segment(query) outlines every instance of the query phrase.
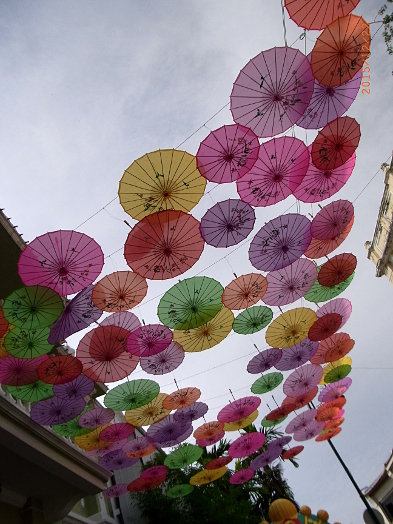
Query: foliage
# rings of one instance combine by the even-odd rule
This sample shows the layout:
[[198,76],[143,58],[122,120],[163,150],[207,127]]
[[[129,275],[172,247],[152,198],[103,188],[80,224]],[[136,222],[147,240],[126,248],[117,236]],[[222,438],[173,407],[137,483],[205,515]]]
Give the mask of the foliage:
[[[383,25],[384,27],[383,36],[386,44],[387,50],[389,54],[393,54],[393,10],[390,14],[385,12],[389,9],[386,3],[381,8],[378,13],[380,15],[385,15],[382,20]],[[387,0],[388,3],[392,4],[393,0]]]

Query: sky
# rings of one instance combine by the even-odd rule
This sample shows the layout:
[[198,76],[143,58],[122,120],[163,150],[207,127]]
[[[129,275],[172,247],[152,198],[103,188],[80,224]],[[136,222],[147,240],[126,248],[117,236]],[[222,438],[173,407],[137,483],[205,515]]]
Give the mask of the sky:
[[[95,238],[106,255],[103,275],[127,268],[121,251],[130,228],[123,222],[136,223],[123,211],[117,198],[118,184],[125,169],[138,157],[153,150],[178,147],[195,155],[200,142],[214,129],[233,122],[228,104],[232,86],[241,68],[261,51],[284,45],[281,6],[279,0],[220,0],[112,1],[25,1],[1,2],[0,37],[0,121],[0,169],[1,175],[0,204],[26,241],[56,229],[76,229]],[[353,313],[344,330],[357,342],[353,351],[352,386],[348,392],[343,431],[333,441],[362,489],[380,474],[391,450],[393,404],[391,322],[393,287],[385,278],[375,278],[375,267],[367,258],[364,242],[372,239],[384,185],[381,164],[389,160],[392,151],[391,116],[393,59],[387,54],[380,30],[372,42],[370,59],[371,95],[359,93],[347,114],[358,121],[362,131],[355,170],[345,187],[325,204],[340,197],[355,202],[355,223],[341,250],[357,255],[358,264],[354,281],[342,296],[352,300]],[[254,342],[261,349],[267,347],[262,330],[251,338],[232,333],[223,343],[203,353],[187,354],[181,368],[156,380],[167,394],[175,389],[174,378],[180,387],[195,386],[202,390],[201,400],[209,404],[208,420],[214,420],[220,408],[231,400],[230,387],[236,397],[246,396],[255,377],[246,372],[247,363],[255,353]],[[322,508],[330,512],[330,522],[360,523],[364,508],[359,497],[327,444],[307,441],[296,470],[289,462],[283,469],[299,503],[309,505],[315,513]],[[200,260],[183,277],[204,274],[227,285],[234,275],[251,272],[247,243],[236,252],[206,246]],[[148,323],[157,322],[156,309],[160,297],[173,282],[149,282],[148,296],[134,312]],[[217,187],[208,183],[207,194],[191,212],[198,220],[217,201],[237,196],[235,185]],[[298,40],[302,32],[286,15],[287,41],[304,52],[310,52],[319,32],[308,32],[306,40]],[[257,218],[254,233],[268,221],[296,205],[293,196],[278,205],[256,210]],[[377,18],[378,2],[362,0],[354,12],[370,22]],[[262,396],[260,419],[275,405],[270,395]],[[316,134],[295,128],[295,135],[310,145]],[[300,212],[306,215],[317,210],[300,203]],[[84,332],[67,340],[75,348]],[[274,394],[278,403],[285,397],[279,390]],[[137,368],[135,378],[149,378]],[[315,307],[305,302],[293,305]],[[372,24],[372,34],[380,25]]]

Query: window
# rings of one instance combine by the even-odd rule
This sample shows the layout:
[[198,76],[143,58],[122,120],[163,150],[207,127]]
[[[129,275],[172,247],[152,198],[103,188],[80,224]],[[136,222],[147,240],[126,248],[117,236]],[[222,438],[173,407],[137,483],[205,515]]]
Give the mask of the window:
[[390,219],[392,217],[387,215],[389,209],[391,198],[391,193],[389,190],[389,192],[384,203],[382,211],[383,211],[383,215],[390,220]]
[[382,251],[381,246],[380,248],[379,244],[381,237],[382,231],[383,229],[381,225],[379,225],[379,226],[376,233],[375,238],[375,246],[381,251]]

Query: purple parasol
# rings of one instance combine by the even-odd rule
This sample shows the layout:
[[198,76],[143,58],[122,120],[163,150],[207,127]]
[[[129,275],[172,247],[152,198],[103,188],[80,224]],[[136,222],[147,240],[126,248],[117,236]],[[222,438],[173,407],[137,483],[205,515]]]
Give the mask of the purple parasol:
[[82,374],[75,379],[70,382],[62,384],[55,384],[53,387],[53,392],[55,396],[61,398],[70,399],[80,397],[84,397],[88,395],[93,391],[95,382]]
[[215,435],[202,439],[198,439],[196,440],[196,444],[201,447],[206,447],[214,444],[218,442],[224,437],[225,433],[224,429],[223,431]]
[[135,432],[135,428],[132,424],[121,422],[123,423],[116,423],[108,426],[101,431],[99,435],[100,440],[107,442],[115,442],[121,440],[126,439]]
[[234,121],[250,128],[260,137],[271,137],[283,132],[288,129],[300,119],[309,103],[314,89],[314,78],[312,74],[310,64],[306,56],[299,51],[288,47],[280,47],[264,51],[252,59],[248,63],[240,72],[233,86],[231,97],[231,110]]
[[40,425],[52,426],[70,421],[81,413],[85,407],[85,403],[84,399],[80,397],[72,399],[68,399],[55,397],[37,402],[36,402],[31,409],[30,414],[30,418]]
[[321,307],[316,312],[318,318],[330,313],[338,313],[342,318],[342,322],[338,329],[341,329],[350,317],[352,311],[352,307],[351,303],[348,299],[342,298],[338,298],[328,302]]
[[183,442],[188,438],[190,437],[193,431],[192,425],[191,424],[187,427],[186,431],[177,437],[170,440],[164,441],[159,443],[159,446],[162,448],[175,446]]
[[109,498],[120,497],[120,496],[125,494],[128,492],[127,487],[128,483],[124,483],[122,484],[118,484],[111,486],[103,491],[102,492],[102,496],[105,498]]
[[305,216],[298,214],[286,214],[278,217],[267,223],[255,236],[251,243],[249,250],[249,256],[251,264],[256,268],[262,271],[275,271],[286,267],[290,265],[300,258],[310,244],[312,238],[310,230],[311,223]]
[[177,410],[173,415],[175,421],[182,423],[190,423],[202,417],[207,413],[208,409],[207,403],[199,402],[195,402],[188,407]]
[[141,326],[141,324],[139,320],[135,314],[129,311],[120,312],[114,313],[105,318],[100,324],[101,326],[114,325],[127,330],[127,331],[131,332]]
[[285,430],[286,433],[293,433],[307,426],[310,422],[316,418],[317,413],[317,409],[309,409],[301,413],[294,418],[287,426]]
[[124,451],[120,450],[117,450],[108,452],[98,460],[98,464],[103,467],[111,471],[123,469],[131,466],[137,463],[140,460],[136,458],[131,458],[127,457]]
[[255,219],[255,213],[253,209],[249,204],[238,199],[229,199],[217,203],[205,213],[201,220],[200,227],[201,236],[207,244],[211,245],[218,248],[226,248],[238,244],[248,236],[254,227]]
[[49,359],[46,355],[31,359],[22,359],[9,355],[8,355],[0,359],[0,384],[16,386],[21,386],[31,384],[38,381],[39,378],[37,373],[37,369],[41,363]]
[[319,342],[312,342],[307,338],[302,341],[294,346],[289,347],[282,350],[282,355],[280,360],[275,365],[276,369],[282,371],[286,371],[297,368],[301,366],[307,362],[316,352],[318,348]]
[[167,441],[176,439],[188,430],[189,424],[188,422],[182,422],[176,421],[173,415],[168,415],[166,418],[150,426],[147,431],[146,436],[155,443],[159,443]]
[[233,458],[244,458],[249,456],[257,451],[262,447],[265,442],[266,438],[265,434],[260,432],[252,432],[241,436],[234,441],[233,441],[228,450],[229,456]]
[[279,270],[270,272],[267,276],[268,288],[263,298],[263,302],[269,305],[276,306],[280,306],[292,303],[304,296],[311,288],[317,278],[318,273],[316,263],[304,258],[300,258],[291,265]]
[[144,452],[144,450],[148,449],[152,447],[153,442],[150,438],[146,437],[139,437],[129,440],[122,448],[125,453],[134,454],[138,455]]
[[242,484],[250,480],[254,475],[255,471],[251,468],[247,468],[239,470],[230,477],[229,482],[234,485]]
[[196,157],[197,167],[200,173],[208,180],[215,183],[228,183],[238,179],[245,175],[254,164],[258,156],[259,146],[258,138],[252,130],[239,124],[225,125],[218,129],[211,132],[200,144]]
[[90,410],[79,418],[78,424],[82,427],[87,428],[97,428],[111,422],[115,415],[115,413],[112,409],[101,407]]
[[272,447],[271,443],[267,446],[266,450],[251,461],[250,466],[253,470],[256,470],[265,467],[276,459],[280,456],[282,451],[282,447],[277,445],[273,446]]
[[252,374],[256,374],[263,373],[268,370],[272,367],[281,359],[282,355],[282,350],[275,348],[268,348],[257,355],[250,360],[247,366],[247,371]]
[[323,369],[320,365],[310,364],[306,364],[297,369],[288,376],[283,385],[283,390],[285,394],[291,397],[298,397],[308,392],[319,383],[323,375]]
[[325,422],[319,422],[315,420],[310,421],[305,427],[294,432],[294,440],[299,442],[300,441],[304,441],[309,440],[317,436],[323,429]]
[[166,326],[159,324],[147,324],[149,325],[139,327],[130,334],[127,340],[127,350],[130,354],[142,357],[148,357],[159,353],[167,348],[172,341],[172,331]]
[[237,181],[237,190],[242,200],[256,207],[264,207],[272,205],[286,198],[293,193],[302,181],[309,167],[310,155],[307,146],[300,140],[294,137],[284,136],[261,144],[258,159],[250,171],[241,179]]
[[161,375],[169,373],[180,366],[184,359],[185,353],[182,347],[179,343],[172,341],[168,347],[158,354],[140,358],[140,363],[141,367],[146,373],[154,375]]
[[254,396],[249,396],[238,399],[221,409],[217,416],[217,421],[227,423],[237,421],[248,416],[258,408],[261,402],[261,398]]
[[346,377],[334,383],[328,384],[321,392],[318,397],[318,401],[323,402],[329,402],[334,400],[342,396],[348,389],[352,383],[352,378]]

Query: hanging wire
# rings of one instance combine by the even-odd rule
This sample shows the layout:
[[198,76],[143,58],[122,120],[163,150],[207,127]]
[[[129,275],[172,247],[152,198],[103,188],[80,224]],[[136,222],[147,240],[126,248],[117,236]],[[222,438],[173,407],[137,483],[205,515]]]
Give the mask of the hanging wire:
[[286,30],[285,15],[284,4],[284,0],[281,0],[282,14],[283,28],[284,34],[284,38],[285,46],[288,47],[287,40]]

